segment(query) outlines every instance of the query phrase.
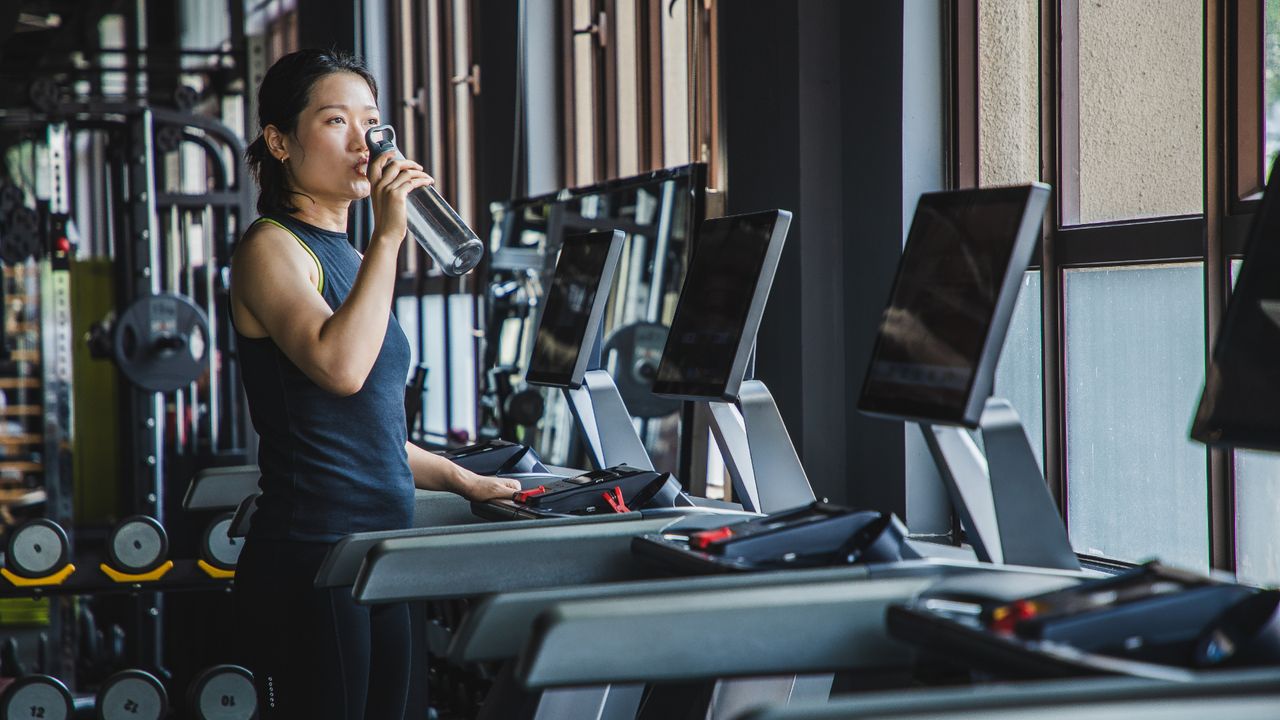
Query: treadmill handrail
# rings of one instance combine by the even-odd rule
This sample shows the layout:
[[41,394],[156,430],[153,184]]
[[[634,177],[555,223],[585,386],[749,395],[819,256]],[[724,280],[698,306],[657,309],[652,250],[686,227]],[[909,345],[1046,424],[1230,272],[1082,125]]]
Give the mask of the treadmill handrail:
[[[889,605],[910,600],[935,580],[927,576],[878,580],[865,578],[829,582],[784,584],[717,591],[685,591],[626,598],[561,602],[535,619],[533,633],[516,663],[516,677],[530,689],[625,682],[667,682],[730,677],[822,672],[839,669],[909,667],[915,650],[890,636],[883,620]],[[636,632],[621,632],[620,619]],[[641,628],[660,628],[660,632],[639,632]]]
[[517,521],[502,523],[489,522],[476,517],[473,523],[438,527],[420,527],[400,530],[353,533],[342,538],[331,547],[318,570],[315,582],[316,587],[335,587],[350,586],[354,584],[369,550],[384,540],[419,538],[449,535],[494,532],[504,532],[525,527],[526,523],[536,522],[539,527],[548,528],[577,524],[589,524],[627,520],[627,516],[616,515],[612,516],[587,516],[579,518],[559,518],[535,521]]
[[623,522],[572,522],[550,526],[555,520],[505,523],[429,534],[380,540],[368,551],[356,577],[352,594],[358,603],[372,604],[416,600],[462,598],[512,590],[640,578],[657,572],[634,559],[630,551],[631,539],[638,534],[660,531],[676,522],[669,517],[643,518],[636,514],[637,519]]
[[261,476],[258,465],[244,465],[208,468],[197,472],[189,484],[183,498],[183,509],[190,510],[234,509],[249,495],[259,492],[258,482]]
[[967,718],[986,717],[988,713],[1024,710],[1027,717],[1051,708],[1069,708],[1081,717],[1089,716],[1093,705],[1150,701],[1169,703],[1169,709],[1177,708],[1179,700],[1219,698],[1271,698],[1280,706],[1280,670],[1269,668],[1232,671],[1215,671],[1197,674],[1191,683],[1131,678],[1097,677],[1019,683],[1015,685],[916,690],[907,694],[898,691],[860,694],[855,698],[835,698],[824,704],[756,710],[748,713],[740,720],[853,720],[891,717],[920,718],[963,713]]
[[[909,601],[939,585],[971,576],[989,584],[999,578],[1013,586],[1015,592],[1028,585],[1047,587],[1084,580],[1085,572],[1025,569],[951,560],[916,560],[862,567],[866,576],[816,578],[811,571],[791,571],[798,581],[788,584],[784,578],[735,588],[710,589],[702,580],[687,579],[681,588],[629,597],[624,595],[555,602],[532,621],[533,630],[519,657],[516,674],[531,688],[616,682],[654,682],[756,675],[806,673],[863,667],[893,667],[912,656],[906,645],[890,638],[884,617],[890,605]],[[662,632],[647,633],[639,643],[633,635],[616,630],[617,618],[625,618],[629,627],[662,627]],[[750,574],[750,578],[764,578],[768,575]]]

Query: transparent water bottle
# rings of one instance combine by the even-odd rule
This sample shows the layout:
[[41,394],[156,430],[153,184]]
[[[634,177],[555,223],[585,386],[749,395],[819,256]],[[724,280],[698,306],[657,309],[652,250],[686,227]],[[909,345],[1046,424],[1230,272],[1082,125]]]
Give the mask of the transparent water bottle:
[[[411,190],[406,199],[406,216],[408,232],[448,276],[460,276],[474,268],[483,256],[484,246],[477,236],[435,190],[432,186]],[[384,153],[394,152],[397,159],[406,159],[396,146],[394,129],[389,125],[378,125],[366,131],[365,138],[369,153],[369,165]]]

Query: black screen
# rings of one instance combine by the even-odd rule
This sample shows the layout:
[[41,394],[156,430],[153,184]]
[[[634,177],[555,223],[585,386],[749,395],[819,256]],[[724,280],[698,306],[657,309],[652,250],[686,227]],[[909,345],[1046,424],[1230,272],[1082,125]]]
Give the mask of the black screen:
[[1192,437],[1211,444],[1280,451],[1280,175],[1273,167],[1261,206],[1253,222],[1245,254],[1208,369],[1205,388],[1192,428]]
[[577,377],[586,369],[582,353],[591,351],[585,346],[590,329],[589,322],[611,245],[612,233],[594,233],[566,238],[559,254],[551,287],[546,294],[544,307],[535,340],[526,379],[529,383],[565,387],[581,385],[582,377]]
[[[1027,206],[1028,187],[927,194],[920,198],[887,308],[883,314],[859,405],[860,409],[882,415],[952,424],[976,425],[977,417],[965,417],[976,378],[983,372],[994,373],[994,368],[979,367],[989,340],[1003,343],[1003,338],[988,338]],[[1007,300],[1009,314],[1016,294]]]
[[654,393],[716,399],[725,397],[748,316],[778,216],[776,211],[704,221],[694,246],[694,253],[667,340],[654,385]]

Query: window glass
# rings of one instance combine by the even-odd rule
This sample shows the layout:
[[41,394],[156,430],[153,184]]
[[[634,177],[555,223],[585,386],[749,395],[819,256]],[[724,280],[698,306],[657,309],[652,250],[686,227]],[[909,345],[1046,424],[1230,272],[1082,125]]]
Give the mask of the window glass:
[[1067,502],[1070,536],[1077,551],[1136,561],[1153,557],[1187,568],[1207,570],[1209,557],[1206,449],[1189,438],[1188,429],[1204,380],[1203,264],[1197,263],[1092,269],[1067,269],[1064,282],[1065,304]]

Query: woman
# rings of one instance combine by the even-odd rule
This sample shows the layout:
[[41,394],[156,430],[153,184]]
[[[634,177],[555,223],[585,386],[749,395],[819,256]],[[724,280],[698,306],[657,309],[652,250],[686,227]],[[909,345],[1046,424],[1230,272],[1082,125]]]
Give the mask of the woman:
[[[362,133],[379,122],[376,82],[356,58],[335,52],[306,50],[284,56],[270,68],[258,90],[261,133],[245,153],[260,186],[259,220],[246,231],[233,256],[231,303],[251,417],[260,436],[261,498],[236,572],[236,606],[246,662],[257,680],[261,718],[401,719],[407,695],[410,646],[408,611],[404,605],[365,607],[353,604],[349,588],[315,589],[312,580],[330,545],[348,533],[410,527],[414,487],[453,491],[474,501],[509,496],[520,487],[515,481],[478,476],[407,442],[403,395],[409,367],[409,345],[391,311],[398,253],[406,233],[405,200],[407,192],[433,183],[420,165],[384,154],[371,164]],[[345,233],[350,202],[371,197],[375,227],[363,258],[354,250]]]

